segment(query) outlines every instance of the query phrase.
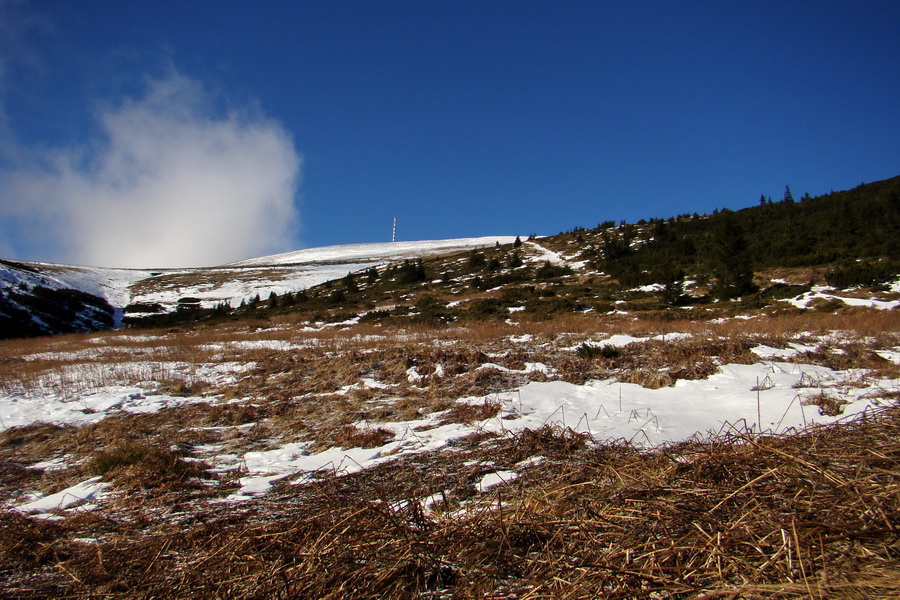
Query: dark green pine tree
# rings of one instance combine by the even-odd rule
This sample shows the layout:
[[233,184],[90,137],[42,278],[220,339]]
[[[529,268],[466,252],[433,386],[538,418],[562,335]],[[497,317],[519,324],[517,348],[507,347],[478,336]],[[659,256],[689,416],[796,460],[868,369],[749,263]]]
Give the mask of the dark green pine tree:
[[684,280],[685,276],[684,271],[670,260],[669,257],[664,257],[657,266],[654,279],[663,285],[662,295],[662,299],[665,304],[672,306],[678,305],[684,299]]
[[746,239],[732,212],[726,212],[721,220],[713,242],[713,273],[717,281],[712,289],[713,295],[720,299],[728,299],[742,296],[753,292],[757,289],[753,282],[753,269]]
[[788,185],[786,187],[783,198],[783,202],[787,204],[792,204],[794,203],[794,199],[790,189]]
[[348,273],[343,280],[344,287],[346,291],[350,293],[354,293],[358,291],[358,286],[357,286],[352,273]]

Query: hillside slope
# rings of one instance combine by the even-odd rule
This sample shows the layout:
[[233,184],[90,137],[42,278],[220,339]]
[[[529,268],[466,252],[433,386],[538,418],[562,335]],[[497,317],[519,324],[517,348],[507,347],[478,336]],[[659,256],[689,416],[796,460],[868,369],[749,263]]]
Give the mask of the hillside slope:
[[[900,297],[892,283],[900,272],[900,176],[842,191],[796,201],[787,192],[781,201],[761,198],[759,205],[736,211],[724,209],[709,215],[685,214],[630,223],[605,222],[593,229],[578,228],[552,236],[522,242],[511,236],[408,242],[360,244],[307,249],[208,268],[150,271],[107,270],[32,263],[7,263],[6,289],[13,289],[24,279],[35,279],[25,287],[71,288],[105,299],[114,309],[113,324],[164,326],[219,319],[263,318],[291,312],[308,321],[356,319],[444,322],[462,320],[502,320],[510,318],[546,319],[563,313],[632,311],[685,312],[819,307],[834,310],[860,304],[892,309]],[[65,314],[78,323],[46,325],[48,314],[31,316],[32,303],[6,293],[2,300],[9,336],[109,328],[106,318],[79,317],[77,307]]]
[[[900,304],[900,177],[814,198],[786,199],[736,211],[718,210],[710,215],[680,215],[665,219],[655,218],[631,224],[606,222],[593,229],[578,228],[555,235],[412,260],[397,260],[387,266],[335,274],[330,280],[297,293],[278,291],[241,306],[188,312],[143,320],[145,324],[170,326],[180,321],[188,326],[201,321],[281,318],[286,315],[309,324],[355,320],[380,323],[441,324],[472,321],[535,321],[581,313],[606,314],[641,314],[662,319],[756,316],[802,310],[840,311],[860,306],[891,310]],[[295,255],[278,260],[300,260]]]
[[218,305],[235,306],[254,297],[297,292],[344,276],[348,273],[402,259],[426,257],[437,254],[512,242],[516,238],[508,236],[371,244],[358,244],[307,249],[278,255],[257,258],[219,267],[170,270],[113,269],[27,262],[0,261],[0,338],[23,337],[108,329],[122,325],[123,317],[170,313],[180,307],[209,308]]
[[68,269],[67,276],[60,277],[55,265],[33,265],[0,260],[0,339],[64,333],[96,331],[112,328],[121,323],[121,310],[116,310],[107,300],[104,290],[104,277],[92,278],[90,270]]

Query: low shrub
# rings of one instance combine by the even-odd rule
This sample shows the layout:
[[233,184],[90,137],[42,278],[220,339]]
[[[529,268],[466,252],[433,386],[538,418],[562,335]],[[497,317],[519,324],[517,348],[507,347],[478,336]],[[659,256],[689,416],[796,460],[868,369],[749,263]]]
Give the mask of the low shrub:
[[608,359],[622,357],[622,350],[618,347],[608,344],[603,344],[602,346],[598,346],[584,342],[577,349],[577,354],[580,358],[589,359],[599,357]]

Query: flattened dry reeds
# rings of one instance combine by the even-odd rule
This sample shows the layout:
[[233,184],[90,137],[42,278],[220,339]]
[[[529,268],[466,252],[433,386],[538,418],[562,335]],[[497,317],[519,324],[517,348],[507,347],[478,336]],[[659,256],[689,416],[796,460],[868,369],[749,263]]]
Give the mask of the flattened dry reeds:
[[[353,475],[308,477],[301,484],[287,484],[248,505],[197,505],[177,515],[110,516],[104,520],[71,518],[44,526],[10,514],[0,520],[0,596],[15,598],[65,597],[192,598],[662,598],[666,599],[759,598],[895,599],[900,591],[900,408],[894,406],[844,424],[820,427],[789,436],[763,437],[733,430],[713,439],[642,452],[623,442],[596,446],[571,431],[546,429],[498,438],[476,437],[459,443],[455,450],[402,458]],[[520,477],[482,492],[477,484],[483,475],[499,469],[517,471]]]

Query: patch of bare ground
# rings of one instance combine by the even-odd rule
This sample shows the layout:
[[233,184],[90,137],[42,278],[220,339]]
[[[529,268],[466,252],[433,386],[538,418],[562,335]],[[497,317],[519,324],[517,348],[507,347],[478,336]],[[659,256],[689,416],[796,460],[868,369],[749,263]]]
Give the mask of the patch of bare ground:
[[[0,526],[0,593],[8,598],[210,598],[679,598],[895,598],[900,591],[900,545],[896,525],[900,518],[900,409],[888,408],[843,424],[820,427],[794,435],[762,437],[734,431],[720,437],[641,452],[622,442],[596,446],[568,430],[546,428],[503,437],[476,436],[458,443],[454,450],[402,458],[353,475],[305,477],[301,483],[284,482],[266,496],[241,505],[192,503],[164,511],[132,504],[103,516],[81,515],[54,522],[37,521],[14,513],[4,514]],[[519,477],[481,492],[478,483],[485,475],[501,470],[517,472]]]

